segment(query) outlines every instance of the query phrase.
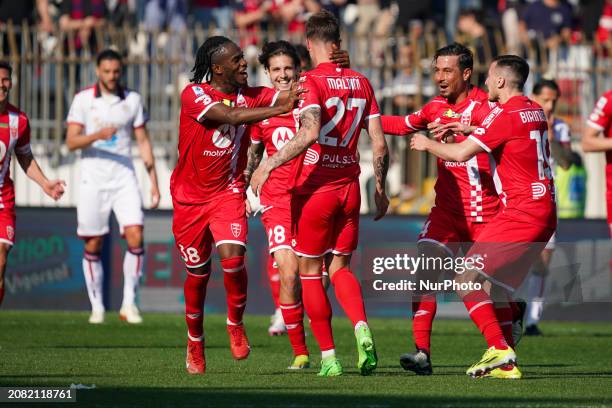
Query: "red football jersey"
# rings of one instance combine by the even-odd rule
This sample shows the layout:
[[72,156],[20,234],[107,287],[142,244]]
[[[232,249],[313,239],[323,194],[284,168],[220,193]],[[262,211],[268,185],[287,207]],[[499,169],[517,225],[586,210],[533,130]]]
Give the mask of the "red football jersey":
[[[294,113],[275,117],[259,122],[251,127],[251,143],[264,143],[268,157],[272,156],[297,134],[297,130],[299,123],[299,118],[296,111],[292,112]],[[278,206],[290,207],[290,202],[286,202],[291,184],[293,160],[277,168],[272,172],[267,181],[262,187],[261,196],[261,202],[263,206],[273,205]]]
[[359,135],[367,120],[380,115],[372,86],[366,77],[349,69],[340,68],[332,63],[322,63],[302,76],[305,81],[302,86],[308,90],[300,104],[300,112],[313,107],[321,109],[321,127],[318,140],[294,164],[295,178],[294,193],[305,194],[332,190],[345,185],[356,179],[360,175],[359,157],[357,149]]
[[228,95],[216,90],[206,82],[201,84],[190,84],[182,91],[178,148],[179,157],[170,181],[170,188],[173,199],[182,204],[192,204],[205,203],[223,193],[244,193],[245,183],[243,172],[246,166],[249,143],[248,127],[246,125],[234,126],[227,124],[220,124],[207,119],[206,114],[211,107],[218,103],[223,103],[229,106],[253,108],[272,105],[277,94],[273,89],[261,87],[239,89],[236,94]]
[[[606,138],[612,138],[612,90],[609,90],[600,97],[595,106],[593,111],[587,120],[587,124],[591,127],[602,132]],[[608,180],[608,184],[612,183],[612,151],[605,151],[606,159],[606,175]]]
[[540,106],[525,96],[515,96],[502,105],[495,107],[484,120],[480,126],[468,137],[494,156],[495,164],[491,171],[499,175],[498,191],[507,208],[518,209],[533,223],[554,228],[556,224],[556,209],[554,197],[554,186],[550,164],[550,152],[548,142],[548,124],[544,113]]
[[7,103],[7,111],[0,115],[0,181],[1,185],[0,190],[0,209],[7,209],[11,210],[14,208],[15,196],[14,185],[10,175],[10,162],[13,151],[17,153],[26,154],[31,151],[30,146],[30,130],[29,121],[25,113]]
[[[499,210],[500,202],[489,166],[490,158],[487,153],[482,153],[463,163],[437,159],[438,176],[434,189],[436,193],[435,206],[461,217],[465,217],[472,222],[484,222],[496,215]],[[493,106],[489,104],[487,93],[474,86],[470,91],[467,98],[455,105],[449,104],[447,99],[439,96],[427,103],[421,110],[404,117],[382,116],[384,133],[397,134],[406,134],[422,130],[426,130],[429,123],[436,122],[446,123],[457,122],[472,125],[479,125]],[[462,135],[455,135],[455,142],[462,142],[466,137]],[[458,205],[457,198],[460,198],[462,205]]]

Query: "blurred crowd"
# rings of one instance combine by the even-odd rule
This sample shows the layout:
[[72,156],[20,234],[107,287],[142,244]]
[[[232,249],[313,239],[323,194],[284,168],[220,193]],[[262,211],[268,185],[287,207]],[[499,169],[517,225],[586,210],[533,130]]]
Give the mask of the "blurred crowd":
[[401,28],[416,36],[429,29],[443,27],[448,41],[460,33],[469,37],[476,43],[491,41],[492,28],[503,27],[503,33],[508,50],[517,52],[519,46],[541,38],[550,49],[568,43],[594,39],[608,42],[612,28],[612,0],[365,0],[20,0],[0,0],[0,22],[20,23],[24,20],[37,24],[40,30],[51,33],[56,26],[63,30],[77,30],[84,38],[95,28],[108,24],[121,25],[125,24],[150,30],[164,30],[181,31],[199,24],[204,27],[214,26],[223,32],[235,28],[243,32],[243,42],[257,42],[269,26],[282,27],[290,34],[302,34],[307,16],[323,8],[328,9],[338,17],[348,31],[360,35],[385,36],[395,28]]

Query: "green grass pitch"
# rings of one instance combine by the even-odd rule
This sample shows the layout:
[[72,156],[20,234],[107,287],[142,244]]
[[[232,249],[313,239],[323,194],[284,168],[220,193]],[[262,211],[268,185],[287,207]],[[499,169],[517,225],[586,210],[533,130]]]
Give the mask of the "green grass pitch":
[[[543,322],[544,338],[524,338],[517,351],[525,377],[518,381],[484,379],[472,380],[464,374],[466,368],[480,357],[484,349],[483,340],[471,322],[439,320],[434,323],[433,350],[434,376],[418,377],[401,369],[398,363],[399,354],[412,349],[409,320],[395,319],[371,319],[380,361],[374,376],[360,377],[355,367],[356,355],[354,340],[349,322],[343,318],[333,319],[338,355],[345,369],[345,375],[337,378],[318,378],[316,367],[298,373],[285,370],[292,359],[287,337],[267,337],[267,317],[246,316],[247,331],[252,345],[252,355],[245,361],[235,362],[231,358],[222,315],[206,316],[207,370],[206,376],[188,376],[184,368],[186,329],[182,316],[171,314],[144,314],[145,322],[142,326],[129,326],[119,321],[116,313],[107,313],[107,322],[99,326],[88,325],[86,313],[0,311],[0,386],[68,386],[72,383],[96,384],[95,390],[77,390],[77,404],[68,405],[127,407],[181,406],[264,407],[406,407],[410,406],[463,407],[603,407],[612,406],[612,324]],[[315,365],[320,361],[313,337],[309,336],[308,341]]]

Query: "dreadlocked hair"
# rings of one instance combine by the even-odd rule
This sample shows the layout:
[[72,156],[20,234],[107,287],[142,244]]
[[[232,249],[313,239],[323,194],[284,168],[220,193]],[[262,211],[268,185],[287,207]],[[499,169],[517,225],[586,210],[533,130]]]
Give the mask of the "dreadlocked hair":
[[197,50],[195,63],[191,72],[193,72],[193,77],[189,80],[194,83],[201,83],[203,80],[207,82],[211,79],[212,73],[212,64],[213,56],[222,49],[225,44],[233,42],[229,38],[222,36],[214,36],[207,39]]

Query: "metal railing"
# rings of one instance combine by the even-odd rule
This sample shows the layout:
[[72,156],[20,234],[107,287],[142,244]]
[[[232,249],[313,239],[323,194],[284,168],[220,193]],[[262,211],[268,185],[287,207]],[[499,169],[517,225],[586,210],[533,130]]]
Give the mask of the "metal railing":
[[[63,147],[66,113],[73,96],[80,89],[90,85],[95,81],[95,55],[101,49],[112,46],[124,55],[124,84],[141,94],[150,118],[148,128],[157,152],[165,156],[164,161],[172,165],[175,159],[180,107],[180,92],[188,80],[197,47],[215,31],[196,28],[179,33],[167,32],[146,32],[129,26],[117,27],[110,26],[94,31],[88,40],[83,40],[73,32],[58,31],[51,35],[40,33],[26,24],[16,25],[10,22],[0,28],[0,58],[12,63],[14,70],[14,86],[10,101],[26,112],[31,119],[33,144],[42,144],[51,166],[58,166],[71,160],[71,154]],[[437,49],[447,43],[443,30],[427,30],[417,38],[400,30],[383,37],[357,37],[349,33],[343,33],[343,46],[350,51],[354,69],[367,75],[374,87],[383,113],[402,115],[421,107],[436,91],[430,79],[432,57]],[[544,75],[557,80],[563,90],[557,113],[571,123],[574,136],[579,137],[585,118],[590,112],[597,96],[612,86],[611,62],[612,48],[610,44],[578,44],[553,50],[546,49],[542,40],[524,48],[523,52],[530,62],[532,69],[531,82]],[[435,162],[432,158],[409,151],[405,138],[389,138],[394,160],[401,164],[401,183],[422,192],[427,179],[435,176]],[[263,84],[263,74],[255,58],[264,40],[289,39],[303,43],[303,38],[291,38],[288,34],[272,28],[257,35],[258,44],[242,44],[250,66],[252,84]],[[475,54],[474,81],[483,81],[494,49],[503,54],[506,50],[500,30],[492,36],[494,44],[485,39]],[[223,33],[240,43],[241,32]],[[366,137],[361,141],[367,149]]]

